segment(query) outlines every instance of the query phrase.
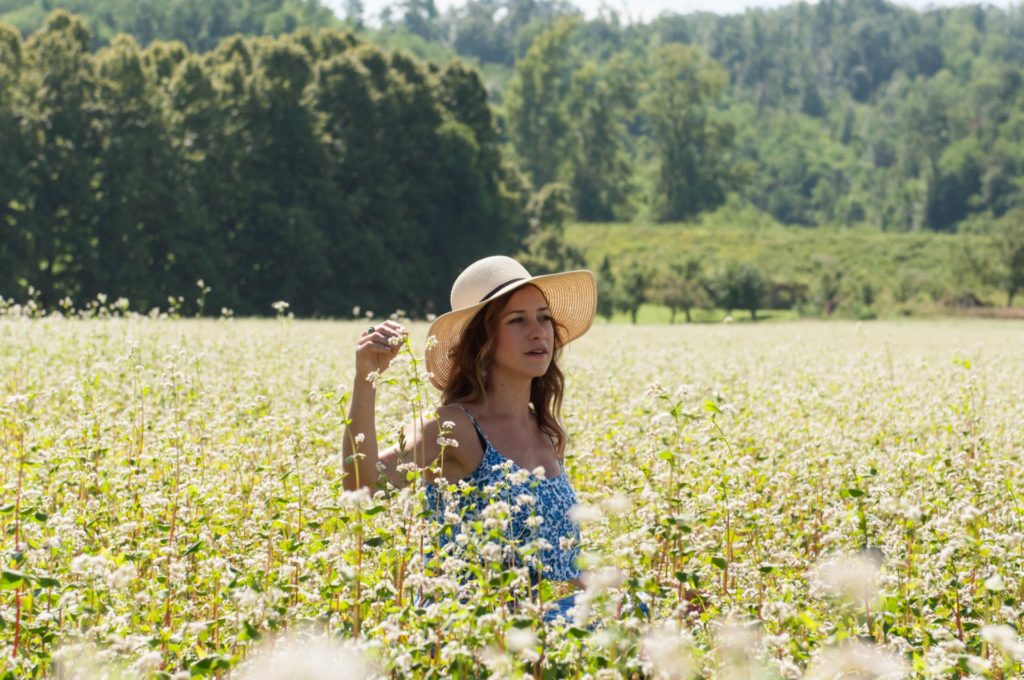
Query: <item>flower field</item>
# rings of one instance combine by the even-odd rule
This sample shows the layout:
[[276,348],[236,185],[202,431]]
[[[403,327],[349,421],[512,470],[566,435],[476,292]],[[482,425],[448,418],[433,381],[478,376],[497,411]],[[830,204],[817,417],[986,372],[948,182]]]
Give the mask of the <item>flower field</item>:
[[[339,458],[356,340],[365,323],[344,322],[22,317],[8,313],[0,322],[0,559],[0,678],[352,677],[707,677],[730,678],[1021,677],[1024,648],[1018,633],[1024,610],[1024,326],[1013,323],[814,323],[654,327],[598,326],[566,351],[567,389],[563,417],[571,438],[566,466],[579,496],[587,583],[571,621],[541,623],[545,603],[564,594],[554,586],[530,590],[526,570],[500,567],[510,550],[528,560],[536,546],[501,545],[502,507],[463,532],[458,553],[436,549],[437,526],[427,515],[418,485],[369,495],[342,490]],[[397,440],[400,423],[430,409],[437,397],[421,372],[424,325],[412,324],[412,346],[378,382],[378,433],[389,442]]]

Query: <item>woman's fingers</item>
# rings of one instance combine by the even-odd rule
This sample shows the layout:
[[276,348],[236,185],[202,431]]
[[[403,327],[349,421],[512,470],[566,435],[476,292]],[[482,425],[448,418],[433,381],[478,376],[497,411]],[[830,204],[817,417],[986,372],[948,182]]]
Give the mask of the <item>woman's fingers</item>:
[[392,321],[385,321],[381,325],[370,327],[364,332],[360,342],[360,345],[367,341],[375,345],[393,352],[397,352],[400,348],[403,340],[407,333],[406,329],[396,322]]

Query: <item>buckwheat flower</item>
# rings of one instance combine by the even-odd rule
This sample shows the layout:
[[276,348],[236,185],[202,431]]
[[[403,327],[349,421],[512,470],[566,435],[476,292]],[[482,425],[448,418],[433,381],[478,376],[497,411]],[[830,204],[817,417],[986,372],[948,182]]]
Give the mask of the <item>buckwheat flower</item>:
[[354,441],[357,446],[362,444],[365,440],[365,434],[363,433],[357,433],[354,437]]
[[339,677],[354,680],[361,680],[376,676],[375,669],[350,645],[323,638],[304,640],[296,637],[280,641],[272,641],[266,644],[251,657],[241,664],[239,680],[290,680],[298,678],[305,680],[334,680]]
[[969,670],[973,673],[979,675],[987,675],[991,669],[991,662],[983,658],[973,655],[967,655],[967,665]]
[[145,674],[160,669],[163,663],[162,653],[157,650],[150,650],[143,654],[132,666],[132,670],[141,674]]
[[441,426],[442,430],[447,432],[453,430],[456,425],[453,421],[444,421]]
[[122,565],[108,575],[106,580],[108,585],[113,589],[118,590],[122,589],[129,585],[137,576],[137,570],[134,564],[129,562]]
[[983,582],[986,589],[993,592],[999,592],[1005,590],[1005,583],[1002,577],[999,573],[995,573]]
[[589,591],[597,592],[620,585],[623,578],[621,571],[614,567],[607,566],[585,572],[582,576],[583,583]]
[[516,498],[516,503],[521,506],[533,506],[536,500],[534,496],[529,494],[519,494]]
[[791,639],[789,633],[784,632],[777,635],[766,635],[763,639],[763,644],[766,648],[773,649],[781,649],[787,647]]
[[487,543],[481,548],[480,552],[485,559],[492,562],[500,559],[502,551],[500,546],[494,543]]
[[432,349],[437,346],[439,341],[437,337],[433,335],[431,335],[426,338],[425,345],[425,349],[428,350]]
[[866,680],[897,680],[906,676],[907,669],[902,659],[873,645],[857,642],[852,642],[837,648],[826,649],[808,669],[805,680],[831,680],[842,677],[858,678]]
[[642,656],[646,661],[644,670],[656,678],[668,680],[684,680],[694,677],[698,670],[692,651],[692,642],[688,635],[682,632],[674,622],[669,622],[650,631],[641,639]]
[[377,384],[380,377],[380,373],[379,370],[374,370],[369,373],[366,377],[366,381],[370,383],[372,386],[376,387]]
[[535,633],[531,630],[523,628],[512,628],[505,633],[505,642],[506,648],[513,652],[518,653],[533,647],[537,644],[537,638]]
[[628,497],[619,493],[617,493],[601,502],[601,507],[608,516],[615,517],[626,514],[632,508],[632,503]]
[[1024,658],[1024,645],[1019,638],[1015,629],[1008,625],[986,625],[981,628],[981,637],[1006,657],[1016,660]]
[[536,466],[530,471],[535,478],[542,479],[546,477],[546,469],[542,466]]
[[458,448],[459,444],[458,440],[451,438],[441,436],[437,438],[437,444],[443,448]]
[[509,475],[509,483],[513,485],[519,485],[524,484],[531,478],[531,474],[528,470],[520,469]]
[[572,521],[578,524],[584,524],[598,522],[603,518],[603,512],[597,507],[584,504],[579,504],[572,507],[569,512],[569,516]]
[[814,573],[814,579],[827,593],[833,596],[846,598],[859,603],[876,595],[879,587],[879,561],[870,555],[862,554],[853,555],[835,555],[820,563]]
[[967,505],[962,511],[961,517],[962,521],[965,525],[972,525],[978,522],[982,516],[982,512],[977,508],[972,505]]
[[388,344],[392,347],[396,347],[402,344],[403,340],[400,336],[392,336],[388,338]]

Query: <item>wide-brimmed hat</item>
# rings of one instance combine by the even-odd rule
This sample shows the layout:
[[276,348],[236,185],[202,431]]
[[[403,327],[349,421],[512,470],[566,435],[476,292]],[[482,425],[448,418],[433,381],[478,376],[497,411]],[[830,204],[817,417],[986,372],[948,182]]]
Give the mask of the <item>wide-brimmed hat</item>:
[[458,276],[451,290],[451,311],[437,318],[430,327],[425,358],[431,381],[437,388],[443,390],[455,369],[455,360],[451,353],[458,345],[469,322],[488,302],[525,285],[534,285],[544,294],[553,318],[557,321],[560,342],[564,345],[584,334],[592,325],[597,303],[597,289],[595,275],[586,269],[538,276],[532,276],[520,263],[507,256],[492,256],[474,262]]

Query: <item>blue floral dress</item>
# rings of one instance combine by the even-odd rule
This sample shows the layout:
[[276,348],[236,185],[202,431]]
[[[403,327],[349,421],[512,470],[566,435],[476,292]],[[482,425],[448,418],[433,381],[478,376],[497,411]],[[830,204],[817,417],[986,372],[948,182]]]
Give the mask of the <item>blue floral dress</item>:
[[[504,456],[492,445],[471,413],[463,408],[474,427],[484,450],[482,460],[472,474],[461,482],[460,486],[471,489],[469,493],[455,493],[445,498],[434,484],[426,483],[425,490],[428,505],[438,522],[443,523],[439,544],[444,547],[454,541],[460,527],[452,522],[457,516],[461,525],[479,520],[496,503],[507,503],[505,537],[512,543],[519,546],[541,539],[541,548],[536,553],[540,567],[539,573],[535,565],[530,566],[531,579],[535,582],[542,578],[554,581],[568,581],[578,578],[581,572],[577,564],[580,551],[580,527],[569,518],[569,510],[579,502],[562,466],[558,476],[550,478],[539,478]],[[575,599],[571,596],[554,603],[558,609],[544,617],[550,619],[560,614],[564,617]]]

